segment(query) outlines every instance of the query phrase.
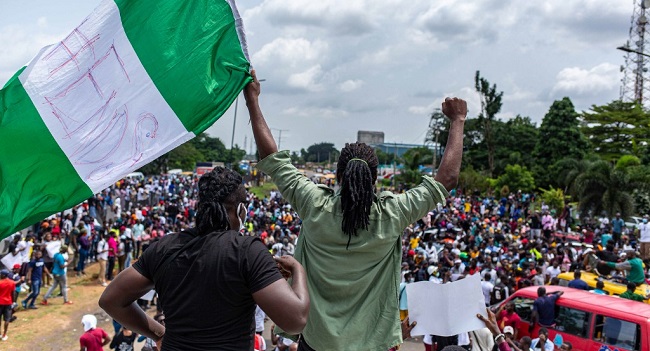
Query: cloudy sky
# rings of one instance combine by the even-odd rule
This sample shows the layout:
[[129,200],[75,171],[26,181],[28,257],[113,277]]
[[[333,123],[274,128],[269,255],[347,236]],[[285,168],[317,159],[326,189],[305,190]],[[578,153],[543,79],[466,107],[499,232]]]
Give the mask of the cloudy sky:
[[[519,114],[530,117],[538,124],[554,100],[568,95],[579,110],[587,109],[593,104],[603,104],[618,98],[623,60],[622,52],[615,49],[627,40],[634,0],[556,0],[534,1],[502,0],[317,0],[239,1],[238,6],[244,18],[252,61],[263,83],[262,109],[271,128],[283,130],[281,144],[282,149],[298,150],[317,142],[334,142],[337,147],[356,140],[357,130],[384,131],[387,142],[423,143],[430,113],[448,96],[457,96],[468,100],[471,117],[475,117],[480,107],[473,80],[476,69],[504,93],[504,104],[499,117],[505,120]],[[93,10],[100,0],[33,1],[3,1],[0,5],[0,86],[37,53],[40,48],[61,39]],[[252,137],[244,105],[240,104],[236,128],[235,143],[250,150]],[[234,111],[234,105],[208,132],[230,144]]]

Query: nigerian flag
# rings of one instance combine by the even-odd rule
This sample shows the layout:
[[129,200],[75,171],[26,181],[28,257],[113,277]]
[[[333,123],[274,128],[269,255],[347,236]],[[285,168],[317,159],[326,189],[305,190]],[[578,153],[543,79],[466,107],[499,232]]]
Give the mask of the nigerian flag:
[[74,206],[110,185],[128,173],[146,164],[192,138],[212,125],[229,107],[239,93],[250,80],[248,59],[242,23],[233,0],[108,0],[102,2],[87,18],[58,43],[43,48],[29,64],[17,72],[0,91],[0,238],[26,227],[52,214]]

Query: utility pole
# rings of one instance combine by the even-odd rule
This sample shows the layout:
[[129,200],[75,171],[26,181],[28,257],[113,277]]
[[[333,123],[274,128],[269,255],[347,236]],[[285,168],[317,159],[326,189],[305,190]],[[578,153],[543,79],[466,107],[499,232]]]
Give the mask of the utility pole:
[[277,131],[279,132],[278,143],[278,150],[281,150],[282,134],[283,131],[286,131],[284,132],[290,131],[285,129],[271,128],[271,130]]

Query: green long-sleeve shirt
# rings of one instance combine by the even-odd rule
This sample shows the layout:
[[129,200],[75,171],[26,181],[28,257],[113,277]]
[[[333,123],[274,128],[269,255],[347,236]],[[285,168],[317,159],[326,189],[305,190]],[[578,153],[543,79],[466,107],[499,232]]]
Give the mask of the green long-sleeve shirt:
[[607,262],[606,263],[608,267],[617,269],[618,270],[624,270],[629,271],[627,276],[627,280],[639,284],[645,282],[645,275],[643,269],[643,263],[641,259],[637,257],[633,259],[627,260],[621,263]]
[[340,194],[325,186],[315,184],[300,173],[291,163],[288,152],[278,152],[267,157],[257,165],[260,170],[271,176],[283,196],[296,210],[303,222],[294,258],[306,269],[311,304],[307,324],[303,332],[304,339],[314,350],[373,350],[384,351],[402,342],[398,308],[398,287],[400,282],[401,236],[405,227],[423,217],[439,203],[444,203],[448,193],[441,184],[426,175],[420,185],[402,194],[384,192],[378,195],[371,208],[369,230],[359,230],[357,236],[353,236],[347,250],[348,236],[341,230],[342,214]]

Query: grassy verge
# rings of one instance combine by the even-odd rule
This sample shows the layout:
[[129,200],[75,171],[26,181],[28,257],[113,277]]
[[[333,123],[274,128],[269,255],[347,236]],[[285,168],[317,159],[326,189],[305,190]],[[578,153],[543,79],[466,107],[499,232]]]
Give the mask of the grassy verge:
[[277,186],[273,183],[271,182],[267,182],[257,187],[252,187],[248,189],[249,191],[259,198],[269,197],[271,191],[273,190],[277,190]]

